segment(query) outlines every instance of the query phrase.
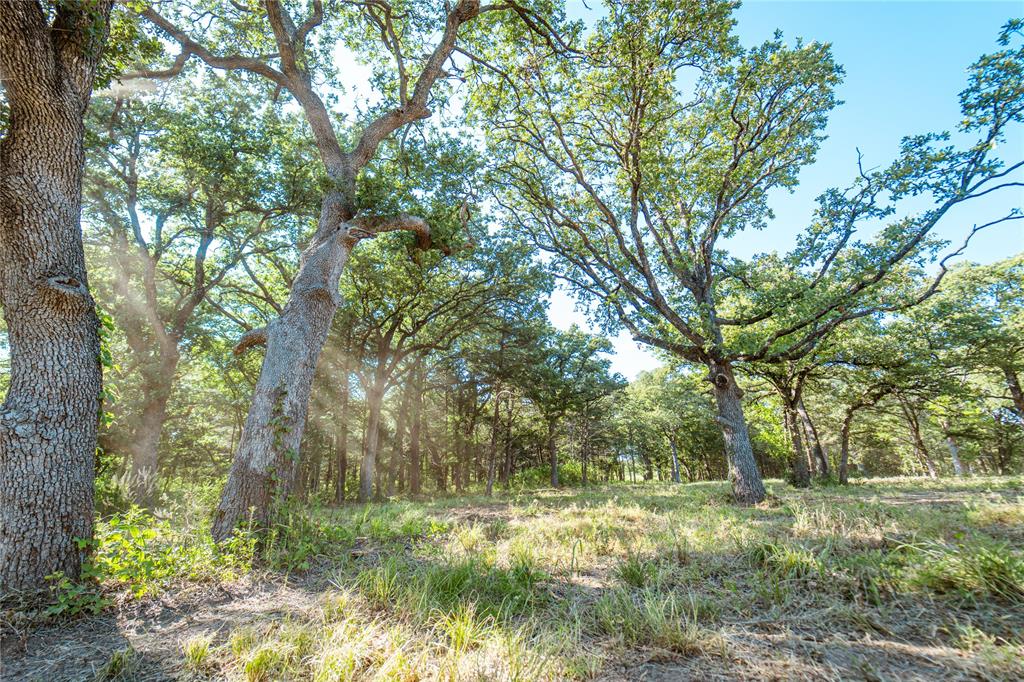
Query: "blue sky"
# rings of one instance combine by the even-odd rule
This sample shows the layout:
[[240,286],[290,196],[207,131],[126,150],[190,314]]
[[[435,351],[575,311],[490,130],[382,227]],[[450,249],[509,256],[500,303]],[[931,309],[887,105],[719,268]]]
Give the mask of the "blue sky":
[[[952,129],[959,119],[957,95],[965,83],[967,67],[982,53],[995,50],[999,28],[1011,17],[1024,15],[1024,0],[976,1],[748,0],[737,12],[739,37],[747,47],[769,39],[777,28],[787,41],[798,37],[831,43],[836,60],[845,67],[846,75],[838,94],[845,103],[833,112],[817,162],[803,171],[800,186],[794,194],[778,193],[772,200],[777,219],[763,232],[746,232],[729,244],[732,251],[741,256],[772,250],[787,250],[798,231],[809,221],[816,195],[829,186],[846,186],[856,173],[857,148],[864,154],[865,167],[884,165],[895,156],[901,136]],[[1024,193],[1007,193],[957,212],[942,224],[939,235],[958,243],[972,225],[1003,214],[1012,206],[1024,206]],[[1024,232],[1017,223],[993,228],[974,237],[965,257],[986,263],[1024,250]],[[657,360],[625,335],[616,338],[613,368],[631,379],[640,371],[658,366]],[[562,328],[574,322],[586,326],[583,316],[575,311],[571,297],[556,294],[550,312],[551,321]],[[1004,144],[1004,159],[1024,158],[1024,136],[1019,132]]]

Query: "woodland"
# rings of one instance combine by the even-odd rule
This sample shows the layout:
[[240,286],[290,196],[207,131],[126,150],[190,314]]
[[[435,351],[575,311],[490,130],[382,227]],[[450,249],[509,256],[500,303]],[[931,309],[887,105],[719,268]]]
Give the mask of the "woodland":
[[[780,34],[758,45],[739,40],[733,0],[604,0],[583,20],[558,0],[0,0],[0,680],[339,680],[1020,679],[1024,674],[1024,148],[1024,18],[992,26],[991,48],[957,73],[959,118],[940,130],[906,130],[893,159],[851,164],[848,183],[824,191],[793,242],[748,257],[738,244],[776,229],[774,210],[814,168],[845,75],[829,44]],[[613,370],[614,340],[624,335],[654,355],[660,366],[628,377]],[[1003,256],[976,262],[971,248],[980,233],[1006,235]],[[550,313],[553,296],[570,296],[580,319],[567,325]]]

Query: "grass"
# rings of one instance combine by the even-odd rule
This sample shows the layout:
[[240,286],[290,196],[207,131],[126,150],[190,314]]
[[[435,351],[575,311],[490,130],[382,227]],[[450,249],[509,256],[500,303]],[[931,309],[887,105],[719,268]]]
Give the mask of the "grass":
[[[231,557],[214,554],[201,534],[148,537],[141,550],[129,529],[129,550],[151,556],[175,555],[180,565],[133,573],[126,559],[103,581],[107,593],[123,590],[145,597],[175,588],[182,581],[232,580],[246,571],[247,561],[308,586],[310,604],[194,634],[179,643],[181,668],[219,680],[588,680],[613,667],[657,659],[726,676],[791,677],[793,659],[825,676],[855,677],[867,669],[897,679],[909,666],[908,647],[928,650],[929,665],[953,665],[957,675],[1014,679],[1024,658],[1024,478],[868,481],[798,491],[773,481],[774,503],[750,509],[729,503],[726,483],[599,486],[583,490],[518,491],[495,499],[471,497],[294,512],[277,528],[273,544],[261,557],[247,555],[247,543]],[[792,641],[833,641],[825,653],[813,658]],[[100,533],[101,551],[118,561],[116,549]],[[940,661],[933,648],[953,652]]]

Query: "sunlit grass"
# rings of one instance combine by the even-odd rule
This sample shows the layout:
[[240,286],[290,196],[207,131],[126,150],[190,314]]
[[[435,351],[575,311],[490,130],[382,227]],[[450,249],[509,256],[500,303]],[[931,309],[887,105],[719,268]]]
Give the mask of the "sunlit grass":
[[[146,520],[137,517],[100,532],[101,551],[119,571],[99,578],[109,587],[147,596],[186,580],[232,580],[251,570],[310,577],[323,583],[313,608],[235,625],[222,633],[198,635],[181,642],[182,667],[198,675],[248,680],[556,680],[591,679],[613,661],[632,656],[700,657],[728,663],[737,644],[735,629],[857,633],[965,651],[964,675],[1013,679],[1024,632],[1024,552],[1024,487],[1020,477],[958,480],[884,479],[798,491],[771,480],[772,502],[751,509],[731,504],[727,483],[610,485],[571,490],[513,491],[495,496],[290,510],[276,526],[271,547],[255,547],[245,536],[234,551],[216,550],[202,533],[168,539],[147,531]],[[157,562],[140,571],[112,542],[131,536],[133,525],[148,545],[125,545]]]

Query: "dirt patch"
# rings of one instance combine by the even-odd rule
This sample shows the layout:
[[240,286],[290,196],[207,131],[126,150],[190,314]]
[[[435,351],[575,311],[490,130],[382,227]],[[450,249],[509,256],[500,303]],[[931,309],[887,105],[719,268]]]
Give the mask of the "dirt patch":
[[294,582],[262,578],[223,586],[192,586],[169,592],[159,599],[121,603],[110,613],[42,627],[21,636],[9,635],[3,642],[0,657],[0,680],[54,682],[91,680],[120,652],[127,652],[127,672],[117,679],[145,682],[180,679],[184,676],[181,653],[182,644],[193,637],[210,633],[221,639],[234,628],[246,624],[255,624],[288,616],[303,616],[315,609],[324,586],[318,579]]

